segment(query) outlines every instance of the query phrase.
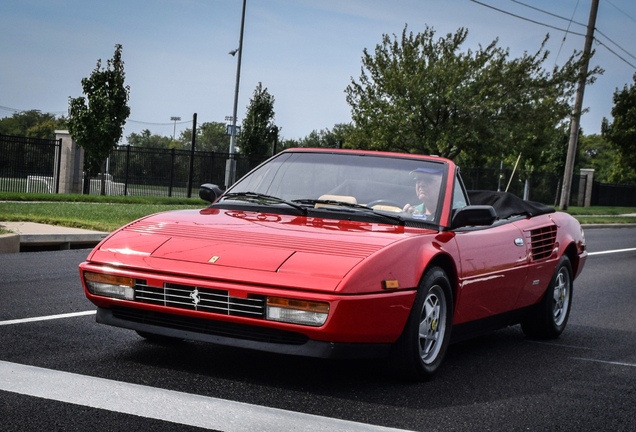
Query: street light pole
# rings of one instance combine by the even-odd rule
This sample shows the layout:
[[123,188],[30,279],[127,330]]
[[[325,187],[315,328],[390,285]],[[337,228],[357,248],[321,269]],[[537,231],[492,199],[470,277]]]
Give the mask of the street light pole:
[[232,119],[232,130],[230,146],[230,152],[227,169],[226,170],[226,186],[229,187],[235,182],[236,170],[236,162],[234,158],[234,153],[236,145],[236,131],[237,113],[240,77],[242,54],[245,14],[246,4],[246,0],[243,0],[239,44],[238,50],[230,53],[230,54],[234,55],[238,52],[236,79],[234,101]]
[[174,121],[173,135],[172,137],[173,141],[175,139],[176,129],[176,122],[181,120],[181,117],[173,116],[172,118],[171,116],[171,121]]

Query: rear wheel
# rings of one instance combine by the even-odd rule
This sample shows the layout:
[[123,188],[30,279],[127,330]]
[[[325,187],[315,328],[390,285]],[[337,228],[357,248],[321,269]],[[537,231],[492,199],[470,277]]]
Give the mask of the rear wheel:
[[568,257],[565,254],[561,259],[549,286],[544,295],[543,299],[532,313],[532,315],[522,322],[522,329],[527,336],[535,338],[550,339],[558,337],[563,331],[566,326],[571,306],[573,287],[572,267]]
[[393,348],[392,361],[397,372],[407,378],[420,381],[430,379],[438,369],[445,355],[450,339],[453,305],[450,284],[445,272],[440,267],[434,267],[427,271],[422,279],[416,298],[403,333]]

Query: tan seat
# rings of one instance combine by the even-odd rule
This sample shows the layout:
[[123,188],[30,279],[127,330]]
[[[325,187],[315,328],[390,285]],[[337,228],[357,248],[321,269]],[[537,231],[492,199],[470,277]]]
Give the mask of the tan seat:
[[[326,200],[339,201],[348,203],[353,204],[357,204],[357,202],[356,198],[352,196],[336,195],[323,195],[319,197],[319,200]],[[326,204],[316,203],[314,208],[318,208],[327,206],[330,204]]]
[[395,206],[378,204],[379,205],[374,205],[372,208],[375,210],[379,210],[398,213],[402,211],[402,209],[398,207]]

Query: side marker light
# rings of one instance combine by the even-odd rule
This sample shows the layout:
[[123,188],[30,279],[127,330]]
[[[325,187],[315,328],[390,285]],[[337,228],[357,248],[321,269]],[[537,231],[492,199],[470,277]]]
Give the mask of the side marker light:
[[383,289],[397,289],[399,288],[399,284],[398,280],[384,280],[382,283]]

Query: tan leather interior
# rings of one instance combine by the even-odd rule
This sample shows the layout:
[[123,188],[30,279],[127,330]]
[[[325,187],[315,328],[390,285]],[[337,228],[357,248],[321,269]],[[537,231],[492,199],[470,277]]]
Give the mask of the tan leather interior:
[[372,208],[375,210],[379,210],[398,213],[402,211],[402,209],[398,207],[395,206],[378,204],[379,205],[374,205]]
[[[328,200],[339,201],[353,204],[357,204],[357,202],[356,198],[352,196],[338,195],[323,195],[318,198],[321,200]],[[328,206],[328,204],[324,204],[316,203],[315,208],[323,207]]]

